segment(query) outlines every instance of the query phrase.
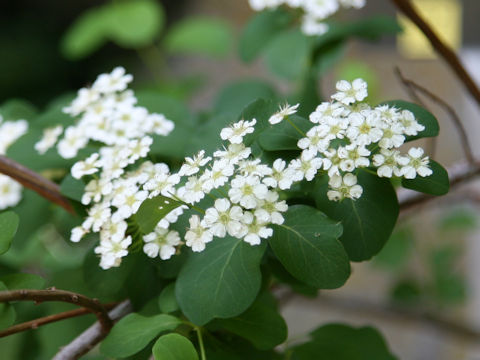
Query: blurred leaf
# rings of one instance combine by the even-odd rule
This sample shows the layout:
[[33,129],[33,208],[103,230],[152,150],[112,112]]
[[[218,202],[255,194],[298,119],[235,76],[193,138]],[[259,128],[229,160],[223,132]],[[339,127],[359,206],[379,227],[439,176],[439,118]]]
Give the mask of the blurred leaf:
[[172,283],[163,289],[159,297],[158,302],[159,307],[161,312],[164,313],[170,313],[178,310],[179,308],[177,301],[175,297],[175,283]]
[[10,247],[11,242],[17,230],[19,223],[19,216],[12,211],[8,211],[0,213],[0,254],[7,252]]
[[299,150],[297,143],[303,136],[299,131],[292,126],[291,122],[299,129],[305,133],[312,127],[312,123],[302,117],[295,115],[290,115],[288,119],[290,121],[284,120],[280,124],[270,125],[268,129],[258,136],[258,142],[263,149],[268,151],[291,150]]
[[18,99],[12,99],[5,102],[0,105],[0,114],[3,118],[4,121],[13,121],[21,119],[32,121],[36,115],[38,110],[30,103],[24,100]]
[[179,274],[176,284],[176,297],[182,311],[189,320],[198,325],[203,325],[215,318],[227,318],[237,316],[246,310],[252,303],[260,290],[261,280],[260,263],[266,247],[266,243],[254,247],[241,240],[227,237],[209,244],[206,249],[202,252],[190,257]]
[[261,134],[264,131],[271,128],[271,125],[268,121],[271,116],[279,110],[279,105],[276,101],[270,100],[258,99],[244,107],[238,119],[251,120],[255,118],[257,122],[255,126],[255,132],[244,137],[244,145],[250,146]]
[[101,353],[110,357],[126,357],[134,354],[142,350],[152,340],[162,332],[169,330],[174,330],[177,326],[181,324],[181,321],[175,317],[162,314],[150,317],[145,317],[135,313],[132,313],[122,318],[118,323],[116,323],[106,338],[102,342],[100,348]]
[[337,65],[340,59],[344,57],[346,50],[346,46],[345,41],[341,40],[334,42],[330,43],[323,46],[317,57],[314,65],[319,75],[324,75],[325,73],[336,65]]
[[170,198],[159,195],[151,199],[147,199],[143,202],[135,216],[137,222],[143,234],[148,234],[153,231],[160,220],[162,219],[172,211],[182,205],[182,203]]
[[229,53],[233,39],[232,30],[230,26],[227,22],[214,18],[200,17],[191,17],[174,24],[165,37],[164,41],[167,51],[174,54],[194,54],[207,55],[213,57],[224,57]]
[[5,275],[0,277],[0,281],[10,290],[27,289],[42,289],[45,285],[45,279],[39,276],[34,274],[24,273],[17,273],[13,274]]
[[290,207],[285,215],[285,223],[281,225],[274,225],[274,235],[269,239],[269,243],[278,259],[292,275],[309,285],[319,288],[326,289],[338,288],[343,285],[350,275],[350,266],[348,257],[342,245],[338,239],[342,233],[342,228],[341,224],[330,219],[324,214],[315,208],[302,205],[295,205]]
[[421,300],[422,291],[416,280],[412,279],[402,280],[396,284],[394,286],[391,290],[390,295],[393,301],[403,305],[410,305],[415,306]]
[[384,247],[374,259],[374,264],[390,270],[398,270],[406,263],[412,250],[414,240],[413,239],[414,233],[409,229],[402,229],[394,232]]
[[60,190],[61,194],[69,198],[80,202],[84,193],[85,185],[81,180],[73,178],[69,173],[62,181],[60,185]]
[[477,226],[477,216],[476,212],[472,209],[466,208],[458,208],[449,210],[449,213],[442,218],[439,223],[440,230],[474,230]]
[[196,350],[192,343],[185,337],[175,333],[164,335],[157,340],[153,347],[152,352],[155,360],[198,360],[198,355]]
[[416,179],[402,179],[402,186],[409,189],[421,192],[432,195],[440,196],[448,193],[450,186],[448,172],[439,164],[433,160],[430,160],[428,166],[433,172],[433,174],[427,177],[422,177],[417,174]]
[[378,76],[374,66],[370,63],[354,59],[348,58],[342,63],[336,72],[336,79],[343,79],[352,82],[357,78],[361,78],[367,82],[368,86],[368,99],[370,103],[374,103],[379,101],[384,94],[381,93],[381,87],[379,75]]
[[292,19],[291,14],[281,9],[277,9],[272,11],[264,11],[256,14],[252,17],[244,28],[240,38],[239,50],[241,59],[246,62],[251,62],[259,55],[277,34],[288,26]]
[[[0,330],[8,327],[12,325],[15,321],[16,317],[16,313],[13,307],[10,303],[0,303]],[[8,289],[1,281],[0,284],[0,291],[8,291]]]

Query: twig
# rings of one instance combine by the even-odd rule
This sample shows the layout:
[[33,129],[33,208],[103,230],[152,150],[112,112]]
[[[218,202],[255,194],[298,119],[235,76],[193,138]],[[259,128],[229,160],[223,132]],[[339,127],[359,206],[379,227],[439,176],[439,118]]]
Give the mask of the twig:
[[[93,312],[87,308],[81,308],[73,310],[47,316],[12,326],[4,330],[0,331],[0,338],[4,337],[20,332],[29,330],[36,329],[41,326],[66,319],[72,318],[84,315],[90,314]],[[106,310],[110,310],[119,303],[104,304],[103,306]]]
[[[52,360],[67,360],[78,359],[89,351],[104,338],[108,335],[102,331],[101,326],[98,321],[96,322],[76,338],[69,344],[62,348],[60,350]],[[131,301],[127,300],[118,305],[107,314],[113,322],[117,321],[132,311]]]
[[408,88],[412,90],[414,94],[416,89],[421,92],[442,107],[443,107],[446,112],[449,113],[451,119],[461,139],[461,144],[464,152],[467,159],[470,164],[475,164],[475,158],[465,129],[458,115],[454,109],[445,101],[433,93],[431,91],[409,79],[405,78],[398,67],[396,67],[395,72],[398,77],[403,84]]
[[453,50],[443,42],[432,28],[420,15],[413,5],[410,0],[392,0],[396,7],[404,13],[424,34],[428,39],[434,49],[448,64],[476,101],[480,107],[480,90],[471,77]]
[[0,155],[0,172],[12,178],[20,183],[25,187],[34,191],[48,200],[62,207],[67,211],[73,214],[75,213],[68,199],[61,195],[59,186],[35,172],[16,162],[4,156]]
[[53,288],[45,290],[26,290],[26,289],[10,291],[0,291],[0,302],[21,301],[34,301],[38,303],[46,301],[56,301],[65,302],[88,308],[97,318],[101,325],[102,330],[106,335],[112,326],[112,322],[103,306],[99,303],[98,299],[91,299],[83,295],[67,291],[66,291]]

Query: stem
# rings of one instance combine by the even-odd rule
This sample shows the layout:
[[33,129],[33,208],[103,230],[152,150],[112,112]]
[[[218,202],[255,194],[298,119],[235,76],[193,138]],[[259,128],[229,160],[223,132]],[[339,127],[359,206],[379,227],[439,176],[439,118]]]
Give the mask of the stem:
[[428,39],[435,51],[444,59],[476,101],[480,107],[480,90],[475,83],[453,50],[443,42],[437,34],[432,28],[421,16],[409,0],[392,0],[395,6],[405,14],[423,33]]
[[300,129],[290,120],[288,116],[285,117],[285,118],[288,123],[300,134],[304,137],[306,137],[306,134]]
[[194,328],[197,334],[200,349],[201,359],[201,360],[205,360],[207,359],[206,356],[205,351],[202,334],[201,332],[201,328],[197,326],[194,327],[196,328]]

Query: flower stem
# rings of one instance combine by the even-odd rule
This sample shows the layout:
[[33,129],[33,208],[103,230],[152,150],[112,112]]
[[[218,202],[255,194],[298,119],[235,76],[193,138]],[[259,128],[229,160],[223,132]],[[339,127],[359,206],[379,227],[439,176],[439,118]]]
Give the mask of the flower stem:
[[205,351],[202,334],[201,329],[200,327],[196,326],[194,328],[197,334],[200,350],[201,360],[205,360],[207,359],[206,356]]
[[306,137],[306,134],[300,129],[290,120],[288,116],[284,118],[286,119],[286,121],[300,134],[304,137]]

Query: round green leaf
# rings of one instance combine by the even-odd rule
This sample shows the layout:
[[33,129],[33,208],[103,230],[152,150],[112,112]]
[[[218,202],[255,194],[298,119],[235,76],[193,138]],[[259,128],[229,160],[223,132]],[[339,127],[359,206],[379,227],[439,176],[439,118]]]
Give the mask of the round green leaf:
[[[292,126],[287,120],[283,120],[280,124],[272,125],[260,134],[258,138],[258,142],[263,149],[269,151],[292,150],[299,150],[297,144],[300,139],[304,137],[299,131]],[[312,127],[312,123],[305,119],[299,116],[294,115],[289,117],[289,120],[299,129],[305,133]]]
[[198,355],[196,350],[192,343],[185,337],[175,333],[164,335],[157,340],[153,347],[152,352],[155,360],[198,360]]
[[42,289],[45,285],[45,280],[41,277],[37,275],[33,274],[23,273],[15,273],[17,274],[12,274],[1,276],[0,279],[9,290],[28,289]]
[[344,231],[340,239],[352,261],[361,261],[369,259],[380,251],[390,236],[397,220],[399,212],[399,206],[395,191],[388,180],[380,178],[365,171],[359,171],[358,176],[358,182],[363,188],[363,195],[358,200],[345,199],[340,202],[329,201],[327,197],[328,185],[326,176],[319,179],[315,191],[315,200],[318,208],[325,212],[331,218],[342,222]]
[[104,355],[116,358],[120,357],[123,358],[134,354],[142,350],[152,340],[163,331],[174,330],[177,326],[181,324],[181,321],[175,317],[162,314],[151,317],[145,317],[135,313],[132,313],[121,319],[112,329],[101,345],[100,350]]
[[135,216],[137,223],[144,234],[147,234],[153,231],[160,220],[162,219],[172,211],[183,204],[179,202],[170,198],[166,197],[160,195],[154,198],[145,200],[140,207]]
[[179,309],[178,304],[175,297],[175,283],[171,283],[163,289],[159,297],[159,299],[158,304],[161,312],[164,313],[170,313],[175,311]]
[[218,324],[225,329],[242,337],[248,340],[257,348],[261,350],[266,350],[271,349],[285,341],[287,337],[288,332],[286,323],[274,305],[272,307],[272,299],[268,299],[270,294],[264,294],[257,299],[248,310],[239,316],[228,319],[217,320]]
[[341,287],[350,276],[350,266],[348,257],[342,245],[338,239],[342,232],[342,225],[330,219],[320,211],[312,207],[301,205],[290,206],[285,216],[284,224],[274,226],[274,235],[269,239],[269,243],[278,259],[291,274],[309,285],[319,288],[329,289]]
[[250,62],[254,60],[277,34],[288,26],[292,19],[291,14],[281,9],[278,9],[273,11],[264,11],[254,15],[244,28],[240,38],[239,50],[241,59],[246,62]]
[[433,174],[427,177],[420,177],[419,175],[414,179],[402,179],[402,186],[409,189],[432,195],[440,196],[448,193],[450,185],[449,180],[448,172],[438,163],[432,160],[430,160],[429,166],[433,172]]
[[415,136],[407,136],[405,141],[410,141],[422,138],[429,137],[433,137],[438,136],[439,132],[439,125],[437,120],[434,115],[424,108],[416,104],[401,100],[395,100],[382,103],[402,110],[408,110],[412,112],[419,123],[423,125],[426,128]]
[[0,213],[0,254],[5,253],[9,248],[12,240],[17,230],[19,223],[19,218],[17,214],[11,211]]
[[69,198],[80,202],[84,193],[85,188],[85,184],[81,180],[73,178],[72,174],[68,174],[61,182],[60,187],[61,194]]
[[216,239],[202,252],[190,257],[180,273],[176,283],[176,297],[182,311],[191,321],[198,325],[204,325],[215,317],[227,318],[239,315],[251,305],[258,293],[261,283],[260,263],[266,247],[265,243],[258,246],[253,246],[241,240],[227,237],[222,239]]
[[289,30],[279,33],[271,42],[268,46],[265,53],[267,66],[273,74],[288,80],[296,80],[307,70],[311,48],[309,40],[300,30],[296,29],[297,30]]
[[179,54],[196,54],[207,55],[215,57],[224,57],[230,50],[233,41],[232,30],[229,24],[218,19],[202,17],[191,17],[175,24],[167,34],[164,40],[166,49],[171,53]]

